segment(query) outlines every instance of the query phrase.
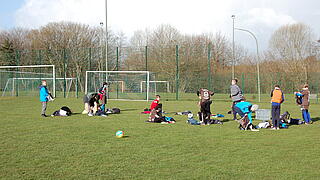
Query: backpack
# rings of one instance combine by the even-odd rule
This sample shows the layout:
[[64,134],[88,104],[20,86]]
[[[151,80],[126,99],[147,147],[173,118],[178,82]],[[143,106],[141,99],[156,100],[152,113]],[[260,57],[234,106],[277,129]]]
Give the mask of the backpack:
[[290,114],[287,110],[286,112],[280,115],[280,121],[286,123],[290,118]]
[[295,97],[296,99],[296,103],[299,105],[303,104],[302,103],[302,96],[298,96],[296,93]]
[[65,106],[61,107],[61,110],[63,110],[67,112],[67,116],[70,116],[72,113],[69,107]]
[[115,114],[120,114],[120,109],[118,108],[112,108],[112,113]]

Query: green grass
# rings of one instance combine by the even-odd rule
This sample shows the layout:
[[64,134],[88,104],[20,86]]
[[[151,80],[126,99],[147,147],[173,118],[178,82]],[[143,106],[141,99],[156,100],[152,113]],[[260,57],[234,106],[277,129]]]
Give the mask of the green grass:
[[[176,119],[178,123],[166,125],[145,123],[147,116],[140,114],[143,108],[149,106],[148,102],[120,101],[110,101],[109,106],[122,108],[121,114],[107,117],[89,117],[85,115],[77,114],[70,117],[40,118],[40,112],[41,106],[37,97],[6,97],[0,99],[1,114],[0,119],[0,175],[1,179],[161,179],[319,179],[320,175],[319,167],[320,161],[319,151],[320,147],[319,134],[320,122],[316,121],[311,125],[290,126],[289,129],[274,131],[263,129],[258,132],[240,131],[236,122],[230,120],[231,116],[227,114],[223,125],[199,126],[192,126],[185,123],[186,117],[168,114]],[[195,101],[163,101],[164,111],[171,112],[189,110],[196,112],[198,108]],[[75,113],[80,113],[83,107],[81,99],[67,99],[59,98],[48,105],[48,114],[64,105],[71,107]],[[222,95],[212,105],[212,112],[226,114],[231,104],[229,99],[224,100]],[[301,118],[301,112],[290,97],[282,107],[282,111],[288,110],[294,118]],[[311,116],[316,120],[320,118],[319,104],[311,104]],[[117,139],[114,134],[118,130],[123,130],[127,138]],[[269,108],[270,104],[265,98],[263,103],[259,103],[261,108]]]

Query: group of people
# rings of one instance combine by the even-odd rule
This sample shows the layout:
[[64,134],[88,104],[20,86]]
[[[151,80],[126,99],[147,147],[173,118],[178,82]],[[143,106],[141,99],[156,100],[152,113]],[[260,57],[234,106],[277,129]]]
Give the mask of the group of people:
[[[84,110],[81,114],[88,114],[88,116],[92,116],[96,115],[101,116],[105,116],[107,115],[106,111],[107,95],[107,89],[109,84],[106,82],[104,82],[97,93],[91,93],[84,95],[83,100],[84,106]],[[47,88],[47,84],[46,80],[42,80],[41,85],[39,88],[40,92],[39,94],[40,96],[40,101],[42,105],[41,116],[43,117],[47,117],[46,113],[47,105],[49,101],[53,100],[53,98],[51,94]],[[55,113],[53,115],[57,113],[55,111]],[[66,108],[61,108],[64,109]]]
[[[237,113],[242,118],[247,117],[250,123],[252,123],[252,112],[258,109],[257,105],[252,105],[251,103],[247,102],[240,87],[237,85],[238,81],[237,79],[232,79],[230,89],[230,97],[232,100],[232,109],[233,119],[237,121]],[[101,115],[106,115],[105,110],[106,112],[107,95],[108,83],[104,82],[97,93],[93,93],[87,94],[83,97],[84,109],[83,114],[88,114],[88,116]],[[275,85],[273,90],[271,92],[271,106],[272,128],[276,130],[280,128],[280,122],[281,104],[285,101],[284,94],[279,85]],[[202,88],[196,93],[200,100],[198,104],[200,108],[198,113],[200,122],[205,125],[209,123],[211,115],[211,111],[210,106],[212,102],[210,97],[214,95],[214,92],[204,88]],[[302,117],[306,124],[312,123],[309,111],[309,107],[310,103],[309,98],[310,93],[308,84],[305,84],[301,91],[294,93],[297,98],[297,104],[300,105],[302,113]],[[150,108],[150,113],[148,122],[159,122],[166,121],[162,115],[162,105],[160,102],[160,95],[156,95],[156,99],[152,101]],[[53,100],[53,98],[47,88],[47,83],[44,79],[40,87],[40,101],[42,105],[41,116],[47,117],[46,113],[47,105],[48,101]]]
[[[237,120],[236,115],[238,114],[242,117],[246,115],[250,121],[250,123],[252,123],[252,119],[251,115],[252,111],[256,110],[258,108],[256,107],[252,108],[253,105],[248,102],[245,102],[245,99],[242,93],[241,89],[237,84],[238,80],[233,78],[232,83],[232,84],[230,88],[231,93],[230,97],[231,97],[233,102],[232,106],[233,116],[234,120]],[[279,85],[275,85],[273,90],[271,92],[271,108],[272,126],[272,130],[276,130],[280,129],[280,123],[281,105],[285,100],[283,91],[281,90]],[[310,103],[309,98],[310,93],[308,84],[305,84],[300,92],[296,92],[294,93],[296,97],[300,100],[296,102],[301,108],[302,113],[302,117],[305,122],[305,124],[309,124],[312,123],[312,122],[309,111],[308,111]]]

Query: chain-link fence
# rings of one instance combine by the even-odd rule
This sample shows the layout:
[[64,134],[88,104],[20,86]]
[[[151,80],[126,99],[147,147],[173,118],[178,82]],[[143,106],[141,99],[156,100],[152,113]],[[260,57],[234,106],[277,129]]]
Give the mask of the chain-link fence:
[[[214,47],[209,44],[200,44],[195,46],[189,45],[143,46],[139,47],[118,47],[114,49],[110,49],[108,53],[108,71],[148,71],[152,73],[153,77],[149,84],[156,89],[156,93],[161,94],[164,99],[173,100],[181,100],[194,99],[194,95],[188,93],[194,93],[200,88],[207,88],[211,89],[218,94],[229,94],[230,81],[232,77],[230,61],[224,57],[220,57],[216,52],[213,56]],[[78,92],[84,93],[85,87],[85,77],[86,71],[106,71],[106,58],[105,47],[98,48],[65,49],[55,50],[50,49],[40,50],[18,50],[8,53],[0,54],[1,62],[8,62],[4,65],[22,66],[20,65],[36,65],[53,64],[56,68],[56,77],[59,81],[60,87],[55,89],[58,91],[57,95],[66,97],[68,92],[73,92],[78,95]],[[318,94],[320,76],[319,72],[268,72],[264,64],[260,64],[261,94],[269,94],[275,84],[279,84],[285,93],[292,93],[300,89],[305,82],[309,83],[310,89],[313,94]],[[258,94],[258,88],[256,64],[246,65],[245,70],[239,63],[235,68],[235,75],[239,80],[240,85],[245,94],[250,94],[252,98],[256,98]],[[1,78],[0,92],[4,91],[5,85],[11,77],[2,75]],[[73,78],[76,85],[68,86],[68,79]],[[122,91],[120,87],[122,86],[119,79],[117,91]],[[36,69],[33,73],[41,73],[41,69]],[[145,83],[141,79],[139,83]]]

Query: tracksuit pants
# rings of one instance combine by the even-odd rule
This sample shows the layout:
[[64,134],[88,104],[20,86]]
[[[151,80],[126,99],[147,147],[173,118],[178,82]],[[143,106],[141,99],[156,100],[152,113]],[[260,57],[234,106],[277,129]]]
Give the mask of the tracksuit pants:
[[279,128],[280,124],[280,115],[281,105],[272,105],[272,113],[271,111],[272,117],[272,121],[273,127]]

